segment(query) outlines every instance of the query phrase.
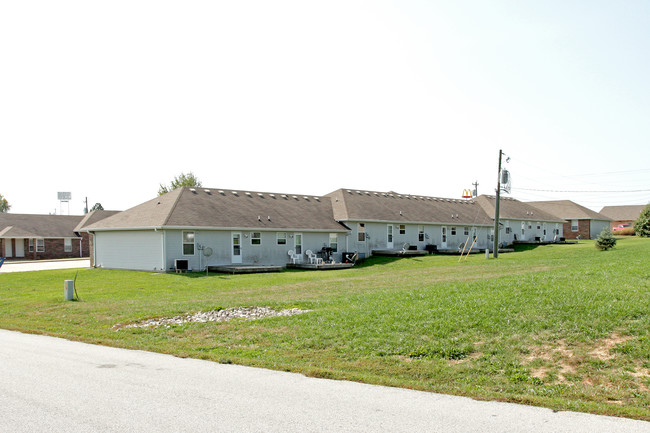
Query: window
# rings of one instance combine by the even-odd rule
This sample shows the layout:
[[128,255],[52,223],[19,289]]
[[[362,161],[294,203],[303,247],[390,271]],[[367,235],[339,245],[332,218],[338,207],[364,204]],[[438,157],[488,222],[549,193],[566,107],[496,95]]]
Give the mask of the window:
[[294,236],[294,249],[296,254],[301,255],[302,253],[302,234],[298,233],[297,232]]
[[399,234],[402,235],[406,234],[406,231],[405,224],[400,224],[399,227]]
[[64,252],[72,252],[72,239],[68,238],[64,239]]
[[34,250],[34,241],[33,239],[29,239],[29,252],[33,252]]
[[338,250],[338,235],[335,233],[330,233],[329,236],[329,246],[332,250],[332,252],[337,252]]
[[261,245],[261,233],[259,232],[252,232],[251,235],[251,245]]
[[44,239],[38,239],[37,238],[36,243],[37,252],[45,252],[45,248]]
[[451,235],[454,236],[456,235],[456,227],[451,227]]
[[537,225],[537,230],[540,230],[541,229],[541,225],[540,222],[537,222],[537,223],[536,227]]
[[573,232],[577,232],[579,229],[578,220],[571,220],[571,231]]
[[195,247],[194,243],[195,239],[195,235],[194,231],[183,231],[182,234],[183,246],[182,244],[183,250],[183,255],[194,255],[195,251]]
[[464,227],[464,236],[469,236],[469,227]]
[[358,241],[361,242],[365,242],[365,224],[363,223],[358,223]]
[[420,242],[424,242],[425,238],[424,227],[423,225],[419,225],[418,228],[418,241]]
[[286,232],[278,232],[276,235],[276,241],[278,245],[285,245],[287,242],[287,236]]
[[505,228],[505,232],[506,234],[510,234],[511,233],[511,229],[509,225],[506,225]]

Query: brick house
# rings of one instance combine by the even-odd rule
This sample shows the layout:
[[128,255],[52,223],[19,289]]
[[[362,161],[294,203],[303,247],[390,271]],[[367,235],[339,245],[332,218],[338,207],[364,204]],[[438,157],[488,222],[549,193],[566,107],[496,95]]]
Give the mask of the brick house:
[[610,227],[610,218],[597,212],[591,210],[570,200],[559,200],[555,201],[541,201],[527,202],[531,205],[550,214],[554,215],[563,220],[563,229],[564,237],[568,239],[594,239],[601,233],[603,229]]
[[612,220],[610,227],[613,228],[622,224],[629,224],[633,225],[634,223],[639,217],[646,205],[626,205],[622,206],[605,206],[599,212]]

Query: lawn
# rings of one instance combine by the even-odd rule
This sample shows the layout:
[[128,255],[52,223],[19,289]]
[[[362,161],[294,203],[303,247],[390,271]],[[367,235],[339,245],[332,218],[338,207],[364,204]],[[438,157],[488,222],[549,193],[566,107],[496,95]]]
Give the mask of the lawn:
[[[432,256],[402,259],[374,258],[357,267],[339,271],[287,271],[280,273],[247,275],[161,274],[93,269],[80,270],[76,278],[80,302],[63,302],[63,280],[75,278],[75,270],[0,274],[0,328],[58,336],[86,342],[166,353],[187,357],[298,372],[317,377],[341,379],[533,405],[650,420],[650,239],[621,238],[613,251],[598,251],[591,240],[577,244],[528,247],[487,261],[481,253],[459,262],[457,256]],[[297,308],[310,311],[295,316],[127,329],[124,325],[144,320],[242,306],[266,306],[276,309]]]

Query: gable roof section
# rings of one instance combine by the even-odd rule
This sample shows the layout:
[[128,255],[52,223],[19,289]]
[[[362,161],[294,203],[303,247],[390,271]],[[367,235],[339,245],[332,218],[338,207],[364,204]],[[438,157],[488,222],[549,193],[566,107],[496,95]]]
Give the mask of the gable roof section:
[[555,201],[537,201],[527,202],[531,205],[564,220],[581,219],[585,219],[603,221],[611,221],[608,217],[589,209],[570,200],[559,200]]
[[75,228],[74,231],[77,232],[86,231],[85,228],[103,219],[107,218],[116,214],[120,212],[120,211],[95,210],[86,214],[83,218]]
[[378,221],[390,223],[406,222],[411,223],[435,223],[453,225],[491,225],[491,219],[474,200],[461,200],[403,194],[391,191],[387,192],[365,191],[346,189],[340,189],[326,195],[331,199],[335,218],[339,221]]
[[55,215],[22,214],[0,213],[0,237],[7,238],[72,238],[79,237],[75,234],[74,230],[78,223],[82,220],[83,216]]
[[633,221],[639,218],[639,217],[644,208],[645,210],[646,205],[626,205],[622,206],[604,206],[599,213],[613,220],[628,220]]
[[132,208],[87,226],[86,230],[134,229],[141,228],[208,228],[277,230],[288,229],[316,231],[346,232],[347,228],[335,221],[330,200],[318,197],[290,194],[182,187]]
[[[506,219],[554,222],[559,223],[565,220],[535,207],[526,202],[522,202],[513,198],[505,197],[500,197],[499,218]],[[496,200],[496,196],[482,195],[475,199],[489,216],[490,215],[494,219]]]

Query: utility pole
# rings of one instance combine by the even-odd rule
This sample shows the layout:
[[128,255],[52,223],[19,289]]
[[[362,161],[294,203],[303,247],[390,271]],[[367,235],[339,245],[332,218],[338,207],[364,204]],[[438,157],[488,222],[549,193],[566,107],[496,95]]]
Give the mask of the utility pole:
[[495,259],[498,258],[499,228],[499,222],[500,202],[501,180],[501,175],[502,157],[503,153],[501,149],[499,151],[498,174],[498,181],[496,191],[495,218],[494,216],[494,233],[493,256]]
[[476,198],[478,195],[478,190],[477,188],[479,184],[478,185],[478,181],[476,181],[472,184],[474,187],[474,191],[473,189],[472,193]]

